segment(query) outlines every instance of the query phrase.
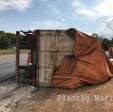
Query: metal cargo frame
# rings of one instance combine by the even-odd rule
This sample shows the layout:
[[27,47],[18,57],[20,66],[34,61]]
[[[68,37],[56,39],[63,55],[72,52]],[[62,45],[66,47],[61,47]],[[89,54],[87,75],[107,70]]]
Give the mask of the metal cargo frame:
[[[20,83],[20,72],[21,68],[23,70],[27,70],[31,72],[32,78],[32,83],[34,86],[38,86],[38,80],[35,79],[39,79],[35,77],[38,77],[37,70],[38,70],[37,67],[38,62],[39,58],[37,53],[39,52],[39,45],[38,47],[39,43],[38,44],[39,40],[39,32],[38,30],[36,31],[31,32],[33,31],[26,31],[28,32],[22,31],[17,31],[16,34],[16,82],[19,83]],[[25,34],[24,35],[24,38],[26,38],[28,42],[28,44],[24,46],[24,48],[25,49],[31,50],[32,58],[32,60],[34,55],[33,54],[34,50],[35,51],[37,52],[35,56],[36,60],[36,62],[32,61],[32,65],[28,65],[20,66],[20,49],[22,49],[23,47],[21,47],[20,38],[21,40],[21,33]]]
[[[33,70],[32,68],[32,84],[35,86],[51,86],[52,76],[53,72],[55,71],[62,61],[65,55],[72,55],[73,51],[73,40],[69,37],[67,36],[65,32],[67,30],[35,30],[33,31],[23,32],[28,39],[29,39],[31,46],[30,48],[32,52],[32,47],[35,49],[36,53],[36,64],[34,68]],[[16,43],[17,41],[16,48],[16,77],[18,84],[19,82],[19,71],[20,69],[24,69],[27,67],[21,67],[19,64],[20,48],[20,33],[18,30],[16,33]],[[30,39],[31,37],[35,39],[35,44],[32,46],[31,40]],[[29,67],[26,68],[29,69]],[[33,62],[32,65],[33,67]]]

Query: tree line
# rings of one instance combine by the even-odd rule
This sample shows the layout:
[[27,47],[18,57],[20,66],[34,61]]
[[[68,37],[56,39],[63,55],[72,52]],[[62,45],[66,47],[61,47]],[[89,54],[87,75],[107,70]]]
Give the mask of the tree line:
[[99,36],[99,35],[95,33],[91,35],[94,36],[92,37],[99,39],[104,50],[107,50],[111,47],[113,47],[113,38],[109,39],[103,36]]
[[[0,31],[0,49],[6,49],[15,48],[16,46],[16,34],[14,33],[9,33],[2,31]],[[21,37],[20,41],[22,46],[24,46],[26,44],[26,40],[22,34]]]
[[0,49],[5,49],[14,47],[16,44],[16,35],[13,33],[7,33],[3,31],[0,31]]
[[[13,48],[16,46],[16,34],[12,33],[8,33],[3,31],[0,31],[0,49],[4,49]],[[98,36],[98,34],[94,34],[96,33],[92,34],[92,36],[100,40],[103,48],[106,50],[110,47],[113,47],[113,38],[109,39],[104,37]],[[26,39],[22,38],[21,37],[21,42],[23,45],[23,47],[26,42]]]

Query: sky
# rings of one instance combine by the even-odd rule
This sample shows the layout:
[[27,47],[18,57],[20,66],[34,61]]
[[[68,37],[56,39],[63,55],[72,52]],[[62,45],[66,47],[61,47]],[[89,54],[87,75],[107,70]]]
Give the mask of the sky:
[[111,38],[107,35],[112,35],[113,33],[113,0],[0,0],[0,30],[3,30],[7,32],[14,32],[17,30],[25,30],[44,29],[62,29],[75,28],[79,30],[88,34],[97,33],[100,35],[105,35],[109,37],[107,38]]

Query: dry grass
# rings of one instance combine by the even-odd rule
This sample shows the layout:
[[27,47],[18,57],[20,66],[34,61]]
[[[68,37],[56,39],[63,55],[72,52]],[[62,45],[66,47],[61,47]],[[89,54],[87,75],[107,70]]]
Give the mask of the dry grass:
[[[13,92],[8,93],[8,96],[4,99],[0,100],[0,106],[5,108],[5,111],[2,112],[113,112],[113,79],[111,79],[111,80],[103,84],[94,86],[90,86],[82,87],[77,89],[71,90],[62,89],[46,88],[38,88],[38,90],[33,91],[33,90],[30,85],[26,87],[22,86],[20,88],[14,89],[13,88]],[[75,96],[75,97],[84,95],[85,96],[89,96],[91,99],[87,101],[80,101],[82,100],[76,101],[71,101],[73,100],[67,101],[63,99],[58,100],[58,95],[66,95],[72,97],[70,96]],[[1,85],[1,92],[3,88],[3,92],[4,94],[6,90],[8,90],[10,91],[10,89],[5,89],[4,91],[4,87],[9,88],[16,84],[10,84],[13,82],[9,82],[7,85],[5,81],[5,84]],[[111,97],[111,100],[109,99],[106,100],[101,98],[100,101],[98,101],[94,99],[94,95],[96,95],[103,96],[103,97],[107,96]]]
[[[91,86],[86,87],[82,87],[78,89],[72,90],[55,89],[49,88],[39,88],[39,90],[35,91],[31,96],[31,98],[29,98],[21,105],[23,106],[14,112],[113,112],[113,88],[112,90],[113,83],[113,79],[108,82],[101,85]],[[58,100],[58,95],[67,95],[71,97],[72,96],[80,96],[84,95],[85,96],[89,96],[90,98],[90,100],[86,101],[64,101],[64,99]],[[99,99],[102,101],[98,101],[93,97],[96,95],[102,96],[104,97],[108,95],[110,97],[112,97],[112,99],[106,99],[108,100],[103,99]]]
[[[0,50],[0,55],[7,55],[16,54],[16,50],[14,49],[7,49],[5,50]],[[26,50],[22,49],[21,51],[20,49],[20,53],[26,53],[30,50]]]

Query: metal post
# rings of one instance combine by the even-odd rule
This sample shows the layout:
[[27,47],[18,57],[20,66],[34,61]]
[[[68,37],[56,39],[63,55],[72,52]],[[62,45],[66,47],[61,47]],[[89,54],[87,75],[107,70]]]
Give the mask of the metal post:
[[34,38],[36,43],[35,44],[36,58],[36,67],[32,73],[32,80],[33,86],[39,86],[39,34],[40,36],[39,31],[34,31]]
[[19,82],[19,63],[20,53],[19,49],[20,43],[20,38],[19,40],[20,36],[20,32],[18,30],[16,33],[16,80],[18,84]]
[[37,55],[36,53],[37,57],[37,75],[38,87],[39,85],[39,66],[40,62],[39,64],[40,57],[39,59],[40,53],[40,30],[38,30],[37,33],[37,42],[36,46],[37,50]]

